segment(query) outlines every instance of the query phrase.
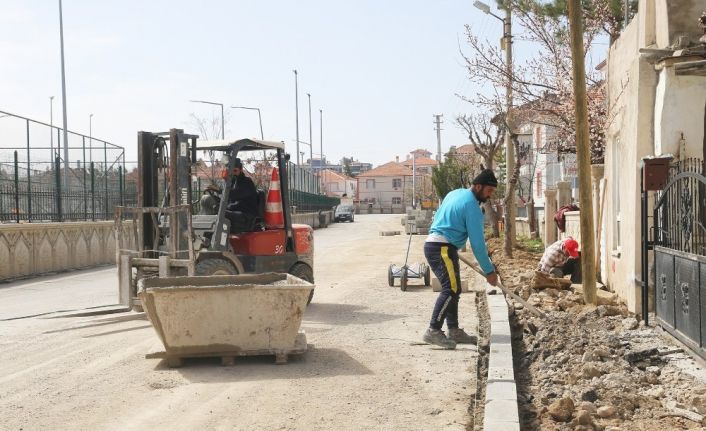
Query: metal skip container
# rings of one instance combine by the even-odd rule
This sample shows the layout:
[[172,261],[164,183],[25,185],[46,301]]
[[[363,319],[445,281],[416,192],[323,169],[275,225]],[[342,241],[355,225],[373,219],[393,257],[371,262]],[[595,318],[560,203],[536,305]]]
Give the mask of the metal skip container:
[[299,330],[309,295],[315,285],[288,274],[268,273],[248,275],[173,277],[141,279],[138,286],[138,293],[148,317],[166,349],[161,357],[166,358],[170,366],[180,366],[182,358],[193,357],[221,357],[224,364],[231,364],[236,356],[263,355],[275,355],[276,363],[286,363],[288,355],[306,352],[306,337]]

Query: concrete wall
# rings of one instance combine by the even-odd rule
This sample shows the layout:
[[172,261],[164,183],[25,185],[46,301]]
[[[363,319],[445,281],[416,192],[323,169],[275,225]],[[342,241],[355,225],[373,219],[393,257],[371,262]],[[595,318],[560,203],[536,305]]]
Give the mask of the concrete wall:
[[687,155],[699,156],[703,135],[704,104],[706,100],[706,82],[703,78],[675,76],[671,67],[658,71],[650,54],[640,54],[642,48],[668,48],[680,33],[689,35],[694,42],[701,34],[697,22],[704,0],[640,0],[639,12],[620,37],[610,48],[607,67],[609,115],[613,117],[606,134],[605,185],[605,205],[602,222],[604,233],[600,239],[602,278],[626,303],[631,312],[639,312],[641,307],[639,286],[641,258],[640,213],[640,161],[645,155],[676,154],[679,140],[683,131],[687,146]]
[[109,221],[97,222],[37,223],[15,224],[0,224],[0,280],[5,280],[48,273],[115,263],[115,253],[114,223]]
[[[315,229],[321,228],[320,223],[319,212],[309,212],[305,213],[292,214],[292,224],[305,224],[311,226]],[[333,222],[333,211],[325,211],[321,213],[325,216],[325,227]]]
[[565,232],[559,232],[559,239],[564,239],[568,237],[572,237],[581,245],[580,217],[580,211],[565,212]]

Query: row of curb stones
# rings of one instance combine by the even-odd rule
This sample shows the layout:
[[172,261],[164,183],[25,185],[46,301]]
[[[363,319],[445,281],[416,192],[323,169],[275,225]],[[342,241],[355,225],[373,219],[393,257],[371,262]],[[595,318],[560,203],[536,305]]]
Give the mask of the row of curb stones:
[[511,329],[509,319],[509,309],[504,295],[500,294],[491,295],[487,294],[487,300],[490,317],[490,333],[489,358],[483,425],[485,431],[520,431],[516,384],[514,376]]

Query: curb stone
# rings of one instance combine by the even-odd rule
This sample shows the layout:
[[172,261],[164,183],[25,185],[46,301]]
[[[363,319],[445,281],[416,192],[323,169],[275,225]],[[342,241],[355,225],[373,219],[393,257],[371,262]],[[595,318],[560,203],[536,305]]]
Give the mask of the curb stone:
[[490,318],[490,331],[489,360],[483,423],[485,431],[520,431],[516,385],[513,366],[512,343],[508,306],[504,295],[490,295],[486,294]]

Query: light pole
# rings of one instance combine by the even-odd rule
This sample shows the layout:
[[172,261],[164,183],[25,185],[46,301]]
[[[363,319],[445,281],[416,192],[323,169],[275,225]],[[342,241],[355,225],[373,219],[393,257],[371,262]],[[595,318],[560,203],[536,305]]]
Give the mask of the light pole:
[[199,100],[190,100],[190,102],[195,103],[200,103],[213,105],[220,106],[221,110],[221,139],[224,140],[224,105],[221,103]]
[[[261,140],[265,141],[264,140],[264,136],[262,124],[261,113],[260,109],[256,107],[233,106],[232,106],[231,105],[231,109],[239,109],[252,110],[256,110],[258,114],[260,130],[261,134]],[[263,150],[263,163],[267,162],[267,157],[266,150]]]
[[311,172],[313,160],[313,146],[312,127],[311,106],[311,94],[307,93],[308,98],[308,102],[309,124],[309,134],[310,150],[310,154],[309,169]]
[[[65,167],[64,176],[64,182],[67,187],[68,185],[68,173],[69,169],[68,146],[67,115],[66,85],[65,80],[64,42],[63,33],[63,22],[62,1],[59,0],[60,35],[61,68],[62,90],[63,120],[63,130],[64,152],[64,163]],[[57,142],[57,149],[59,145]]]
[[[506,87],[506,116],[505,120],[506,126],[505,140],[506,162],[506,190],[511,190],[511,180],[515,166],[515,158],[514,149],[512,142],[510,126],[511,122],[511,109],[513,102],[512,84],[513,80],[512,51],[512,45],[511,10],[509,6],[505,9],[505,19],[491,12],[488,5],[480,1],[475,1],[474,6],[485,13],[490,15],[503,22],[504,30],[503,38],[504,42],[506,69],[505,73],[507,82]],[[510,196],[507,203],[505,224],[506,234],[506,238],[509,238],[510,244],[514,245],[515,239],[515,234],[514,224],[516,212],[514,196]]]
[[50,102],[50,149],[52,158],[54,157],[53,142],[53,102],[54,96],[50,96],[49,98]]
[[89,116],[89,161],[92,162],[92,118],[94,114],[91,113]]
[[256,107],[233,106],[232,106],[229,108],[234,109],[235,109],[256,110],[258,114],[260,130],[261,134],[261,140],[264,140],[264,136],[262,124],[261,113],[260,109]]
[[324,163],[323,144],[323,138],[322,113],[322,109],[319,109],[320,115],[320,171],[324,169]]
[[296,69],[294,69],[295,83],[295,105],[296,127],[296,143],[297,161],[297,165],[301,165],[300,164],[299,137],[299,129],[298,106],[298,73]]

